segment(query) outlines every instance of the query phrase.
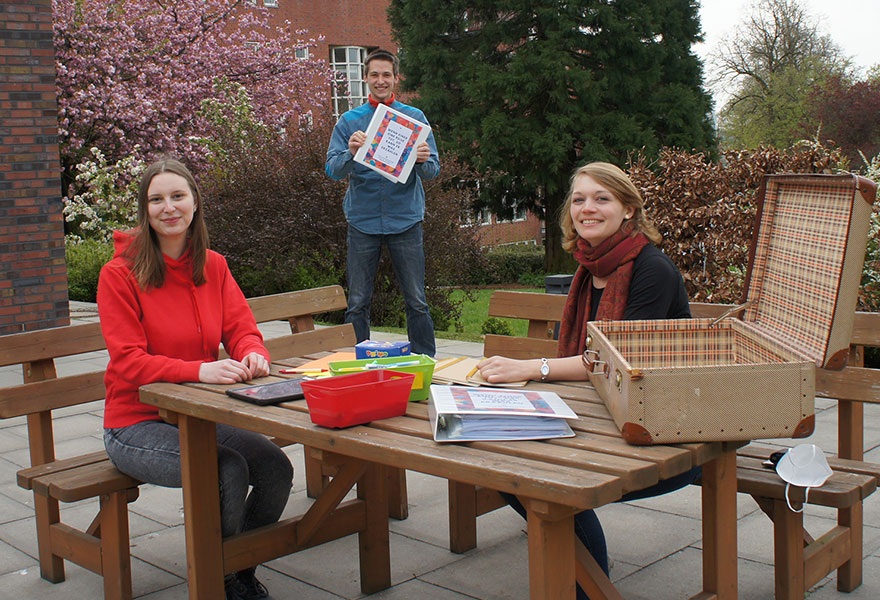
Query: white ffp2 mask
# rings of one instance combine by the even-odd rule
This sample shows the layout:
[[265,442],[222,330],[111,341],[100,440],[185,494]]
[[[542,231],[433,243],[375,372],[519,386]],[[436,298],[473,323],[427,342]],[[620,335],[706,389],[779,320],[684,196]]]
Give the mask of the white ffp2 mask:
[[822,450],[813,444],[801,444],[792,448],[783,455],[776,466],[776,470],[782,479],[787,482],[785,494],[788,507],[795,512],[803,512],[803,506],[799,511],[793,508],[789,499],[789,489],[790,485],[806,487],[804,504],[806,504],[810,488],[820,486],[833,474]]

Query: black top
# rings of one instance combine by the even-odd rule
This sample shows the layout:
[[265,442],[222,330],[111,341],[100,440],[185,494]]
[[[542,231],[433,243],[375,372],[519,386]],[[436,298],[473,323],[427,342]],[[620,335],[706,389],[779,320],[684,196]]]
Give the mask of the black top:
[[[685,318],[690,318],[689,302],[682,276],[672,260],[652,244],[647,244],[634,260],[633,272],[623,320],[643,320]],[[591,296],[590,319],[594,321],[603,290],[593,287]]]

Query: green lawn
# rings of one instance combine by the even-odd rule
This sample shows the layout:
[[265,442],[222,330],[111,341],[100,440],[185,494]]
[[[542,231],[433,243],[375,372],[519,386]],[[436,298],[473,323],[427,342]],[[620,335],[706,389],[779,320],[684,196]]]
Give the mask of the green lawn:
[[[451,330],[437,330],[434,335],[438,338],[460,340],[474,342],[482,342],[482,336],[481,329],[488,316],[489,299],[494,289],[478,289],[473,292],[475,302],[465,302],[462,307],[462,313],[458,326],[453,325]],[[527,332],[527,321],[518,319],[500,319],[509,323],[515,336],[525,336]],[[400,328],[378,327],[371,327],[378,331],[399,333],[406,334],[405,330]],[[514,291],[543,292],[542,288],[497,288],[501,289],[514,289]],[[464,292],[456,290],[452,294],[453,299],[458,300],[463,296]]]

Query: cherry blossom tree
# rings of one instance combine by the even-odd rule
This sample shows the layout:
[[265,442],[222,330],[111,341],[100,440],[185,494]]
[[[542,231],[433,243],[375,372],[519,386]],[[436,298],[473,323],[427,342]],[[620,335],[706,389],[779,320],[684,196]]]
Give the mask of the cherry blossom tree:
[[296,58],[296,50],[313,46],[316,40],[290,23],[272,23],[268,11],[241,0],[53,0],[54,34],[64,195],[75,182],[76,164],[91,157],[91,148],[98,147],[111,162],[132,155],[145,161],[161,153],[174,153],[197,169],[205,163],[205,149],[197,140],[211,137],[206,120],[198,115],[202,101],[214,97],[214,85],[220,78],[245,86],[251,96],[255,115],[269,127],[283,127],[294,119],[323,117],[333,75],[322,60]]

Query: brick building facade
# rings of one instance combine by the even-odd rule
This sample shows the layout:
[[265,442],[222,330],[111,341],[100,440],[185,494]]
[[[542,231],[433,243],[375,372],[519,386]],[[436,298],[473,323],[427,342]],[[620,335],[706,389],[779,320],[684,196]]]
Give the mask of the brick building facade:
[[26,2],[0,2],[0,334],[69,324],[68,301],[60,184],[55,66],[52,33],[52,0],[30,0]]

